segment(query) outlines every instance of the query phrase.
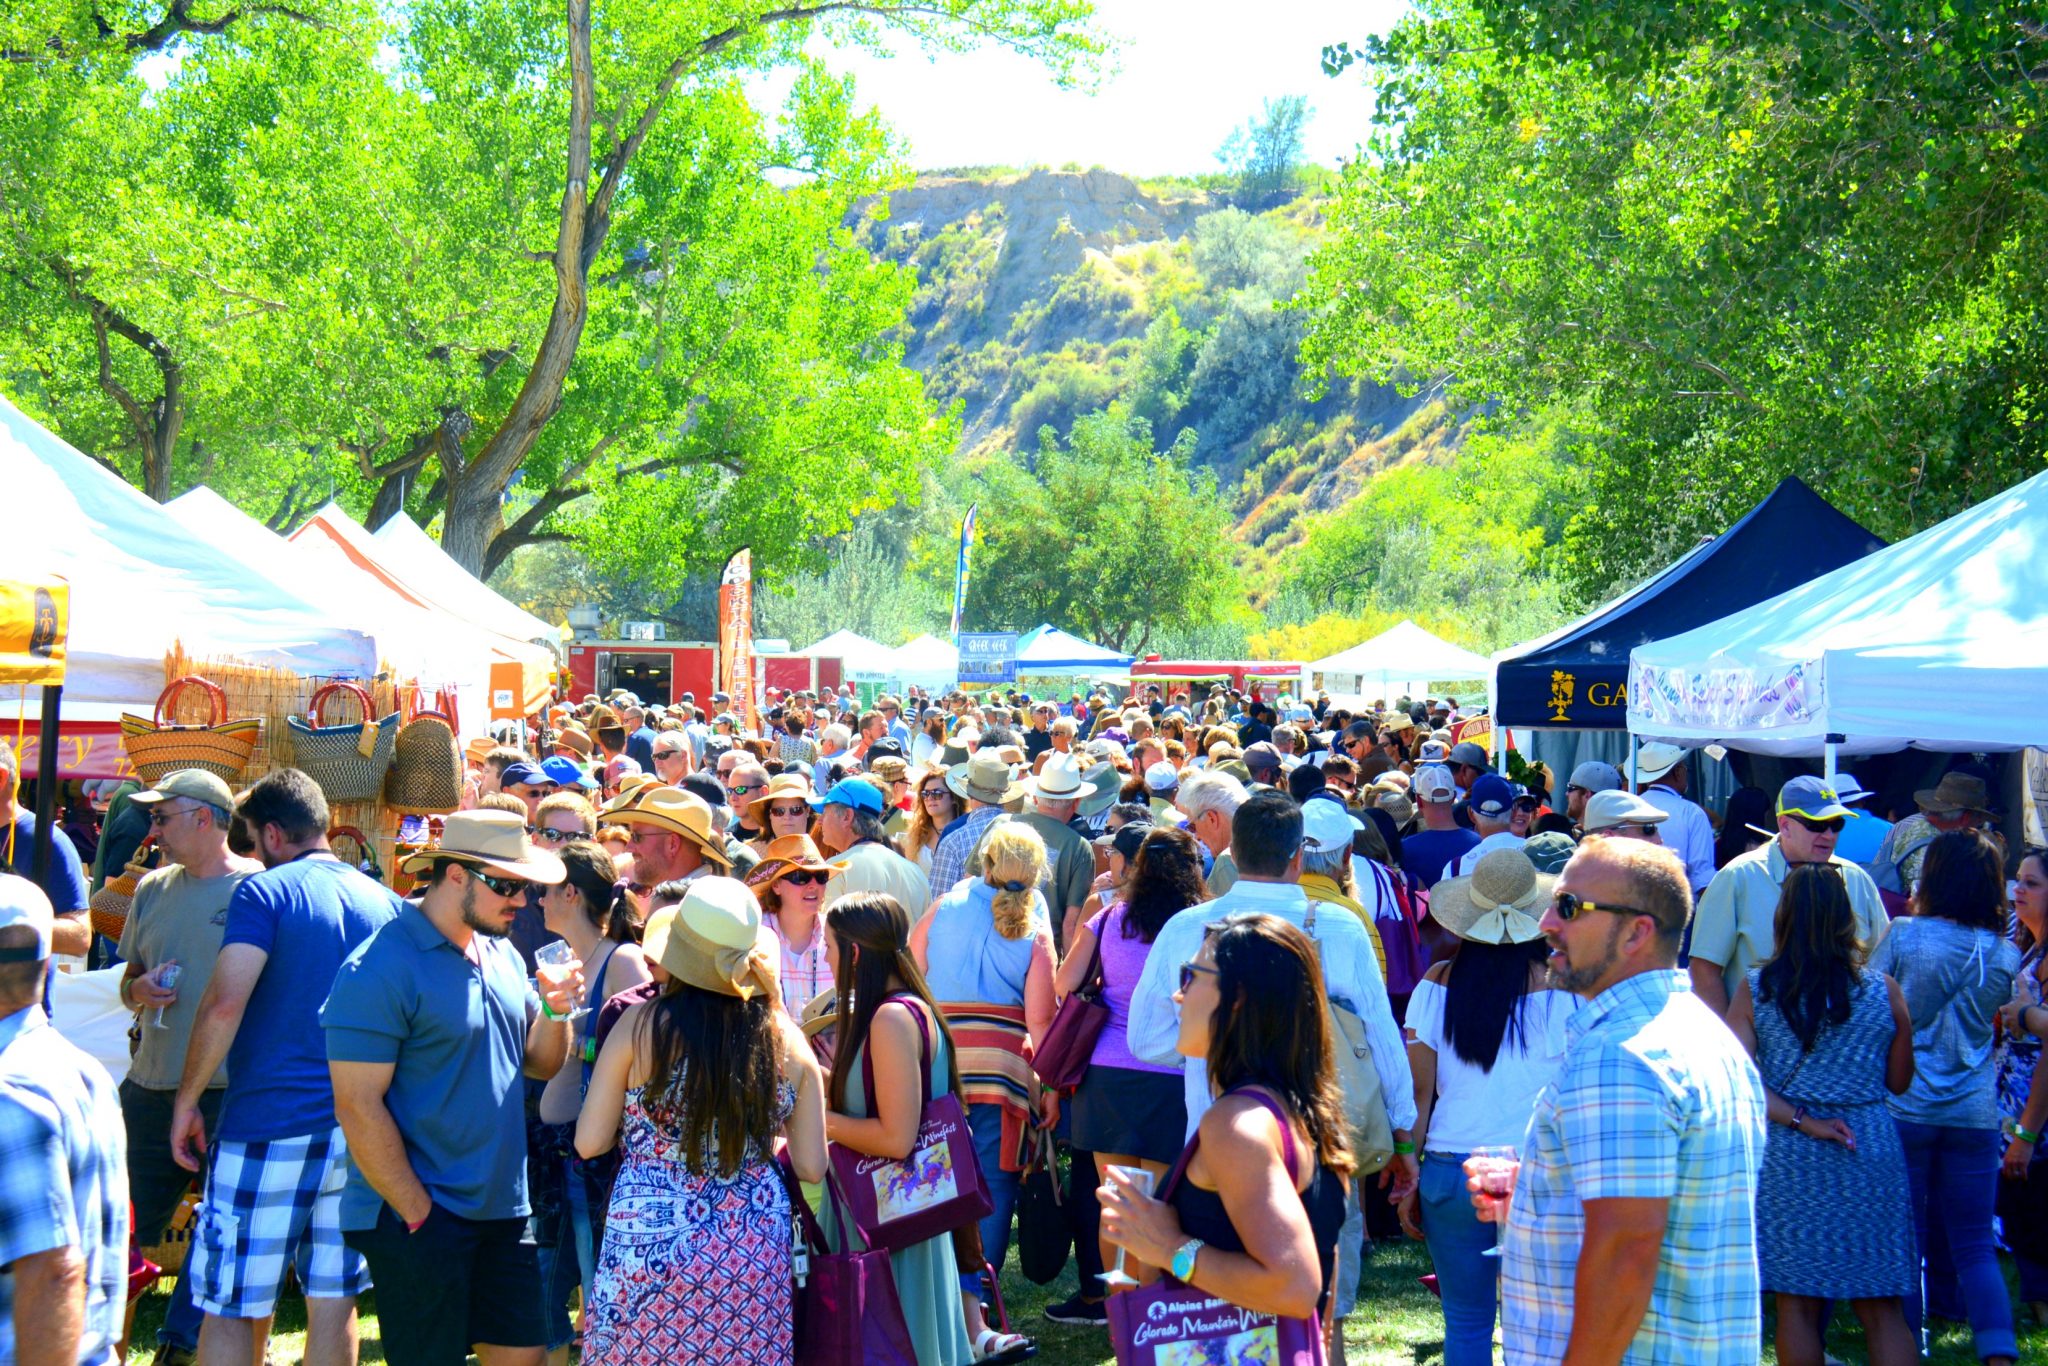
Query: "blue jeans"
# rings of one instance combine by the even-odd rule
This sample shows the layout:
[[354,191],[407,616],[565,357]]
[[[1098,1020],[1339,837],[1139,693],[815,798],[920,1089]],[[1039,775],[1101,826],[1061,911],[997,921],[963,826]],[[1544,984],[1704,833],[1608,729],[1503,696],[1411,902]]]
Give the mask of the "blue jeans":
[[1421,1224],[1437,1276],[1445,1327],[1444,1366],[1492,1366],[1500,1260],[1482,1255],[1497,1242],[1496,1226],[1478,1220],[1461,1167],[1466,1155],[1429,1153],[1423,1155],[1419,1191]]
[[[1937,1205],[1979,1357],[2018,1356],[2010,1300],[1997,1258],[1993,1229],[1995,1198],[2004,1141],[1998,1129],[1922,1125],[1901,1119],[1897,1125],[1905,1150],[1917,1240],[1922,1261],[1929,1260],[1929,1204]],[[1922,1332],[1922,1298],[1917,1287],[1906,1304],[1909,1324],[1917,1336]]]
[[[1002,1145],[1002,1107],[994,1104],[973,1104],[965,1109],[985,1187],[991,1199],[992,1211],[978,1222],[984,1255],[990,1266],[1000,1275],[1006,1253],[1010,1227],[1020,1184],[1019,1172],[1003,1170],[999,1161]],[[960,1284],[964,1290],[979,1295],[981,1285],[981,1269],[961,1267]]]
[[588,1188],[582,1175],[572,1168],[567,1170],[557,1235],[552,1245],[538,1247],[540,1278],[546,1314],[547,1348],[551,1351],[570,1345],[575,1334],[567,1309],[571,1289],[580,1287],[586,1307],[591,1301],[597,1255],[595,1220],[592,1216]]

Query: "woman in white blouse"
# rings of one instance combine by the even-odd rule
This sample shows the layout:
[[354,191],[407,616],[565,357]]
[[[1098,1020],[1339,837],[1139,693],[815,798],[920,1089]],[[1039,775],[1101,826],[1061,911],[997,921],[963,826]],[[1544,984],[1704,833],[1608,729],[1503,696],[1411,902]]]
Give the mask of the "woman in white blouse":
[[1445,1325],[1444,1366],[1491,1366],[1500,1263],[1487,1253],[1495,1244],[1497,1226],[1477,1220],[1461,1166],[1468,1155],[1482,1147],[1520,1148],[1536,1098],[1565,1053],[1565,1022],[1579,1003],[1571,994],[1547,988],[1546,948],[1538,925],[1556,879],[1541,874],[1519,849],[1501,849],[1482,855],[1470,876],[1440,881],[1432,891],[1431,916],[1461,940],[1453,957],[1430,968],[1409,1001],[1406,1023],[1418,1116],[1415,1132],[1423,1163],[1419,1188],[1398,1207],[1404,1230],[1426,1242],[1434,1262]]

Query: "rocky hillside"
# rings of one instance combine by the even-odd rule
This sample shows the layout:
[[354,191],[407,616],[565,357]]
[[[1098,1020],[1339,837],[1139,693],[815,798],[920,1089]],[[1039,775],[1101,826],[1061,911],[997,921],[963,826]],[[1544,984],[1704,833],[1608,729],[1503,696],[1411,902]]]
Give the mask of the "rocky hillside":
[[1078,172],[1036,169],[1025,174],[934,176],[863,208],[852,224],[872,251],[917,269],[921,285],[909,317],[908,356],[941,400],[964,405],[963,458],[1033,450],[1043,427],[1063,432],[1075,417],[1121,400],[1150,420],[1162,448],[1184,428],[1196,433],[1196,459],[1217,469],[1247,546],[1270,554],[1298,535],[1296,513],[1339,506],[1382,467],[1438,452],[1450,434],[1437,411],[1382,387],[1335,382],[1323,398],[1310,402],[1299,361],[1302,315],[1276,306],[1294,294],[1321,230],[1321,201],[1305,196],[1253,213],[1188,185],[1149,186],[1101,169]]

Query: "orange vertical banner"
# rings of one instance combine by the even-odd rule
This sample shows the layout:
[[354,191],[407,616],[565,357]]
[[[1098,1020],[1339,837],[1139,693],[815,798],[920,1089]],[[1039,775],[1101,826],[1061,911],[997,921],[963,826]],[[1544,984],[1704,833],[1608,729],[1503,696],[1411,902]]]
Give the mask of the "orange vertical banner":
[[753,713],[753,652],[751,558],[750,548],[742,548],[731,557],[722,572],[719,593],[719,644],[718,667],[719,689],[730,696],[730,710],[746,724],[751,724]]

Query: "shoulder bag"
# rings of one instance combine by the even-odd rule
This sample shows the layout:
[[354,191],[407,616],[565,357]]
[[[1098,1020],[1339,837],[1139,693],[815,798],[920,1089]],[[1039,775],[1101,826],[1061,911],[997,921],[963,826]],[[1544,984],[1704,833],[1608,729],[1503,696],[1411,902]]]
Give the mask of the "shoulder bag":
[[[1082,984],[1061,1003],[1034,1055],[1032,1066],[1045,1086],[1069,1094],[1079,1085],[1088,1068],[1094,1047],[1112,1012],[1104,997],[1101,939],[1098,934]],[[1102,926],[1107,931],[1107,917]]]
[[[1342,1092],[1345,1117],[1357,1163],[1356,1177],[1367,1176],[1384,1168],[1393,1158],[1393,1130],[1363,1018],[1326,994],[1336,1074]],[[1303,929],[1315,940],[1316,903],[1309,901]]]
[[[381,795],[384,779],[392,763],[399,718],[396,713],[376,720],[370,695],[355,683],[343,681],[323,685],[310,698],[306,718],[287,717],[297,767],[314,779],[330,802],[376,801]],[[362,717],[353,723],[329,724],[325,712],[330,700],[342,695],[354,697]]]
[[[889,1251],[875,1247],[833,1253],[784,1153],[775,1163],[789,1193],[794,1221],[794,1359],[815,1366],[919,1366],[896,1285]],[[850,1247],[857,1236],[834,1177],[829,1172],[824,1183],[826,1198],[839,1207],[840,1226]]]
[[[121,718],[123,747],[143,784],[153,785],[181,769],[198,768],[214,774],[232,786],[237,784],[253,753],[262,725],[257,717],[229,720],[225,694],[219,686],[194,674],[175,678],[159,695],[151,718],[124,713]],[[208,701],[208,719],[195,724],[178,723],[173,719],[179,694],[194,688]]]

